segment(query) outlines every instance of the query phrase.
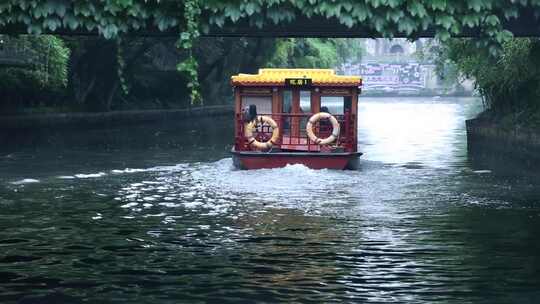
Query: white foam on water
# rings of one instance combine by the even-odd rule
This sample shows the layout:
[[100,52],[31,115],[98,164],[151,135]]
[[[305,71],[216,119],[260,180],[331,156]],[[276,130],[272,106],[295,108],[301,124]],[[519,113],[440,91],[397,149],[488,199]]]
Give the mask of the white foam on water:
[[[150,210],[170,208],[179,208],[189,210],[205,216],[221,216],[233,218],[239,218],[238,208],[249,209],[251,214],[257,214],[257,210],[264,214],[266,208],[292,208],[311,212],[326,205],[336,205],[342,202],[341,198],[350,194],[346,191],[355,185],[354,173],[334,170],[314,170],[299,164],[289,165],[283,168],[252,170],[238,170],[234,168],[231,157],[210,163],[200,163],[182,164],[165,167],[155,167],[153,171],[161,171],[152,179],[145,175],[145,180],[141,180],[119,187],[116,197],[120,198],[121,208],[128,208],[134,212],[140,212],[142,208]],[[342,191],[337,196],[334,191]]]
[[480,174],[488,174],[493,172],[490,170],[476,170],[474,171],[473,172],[473,173]]
[[173,171],[180,171],[188,166],[190,164],[184,163],[180,163],[182,164],[178,164],[169,166],[159,166],[147,168],[135,168],[115,169],[110,171],[111,173],[116,174],[134,173],[147,172],[152,172]]
[[173,208],[181,206],[181,204],[174,203],[170,203],[164,202],[163,203],[159,203],[158,205],[170,208]]
[[189,198],[193,197],[198,193],[194,191],[189,191],[191,192],[186,192],[178,194],[180,195],[180,196]]
[[104,172],[99,172],[99,173],[81,174],[75,174],[75,177],[78,178],[82,179],[91,178],[95,178],[102,177],[108,175]]
[[125,204],[119,207],[123,208],[129,208],[137,206],[140,203],[134,202],[130,202],[132,203],[130,203]]
[[26,178],[24,179],[12,182],[11,183],[11,184],[16,185],[28,184],[33,183],[38,183],[41,181],[37,179],[27,178]]
[[192,179],[197,182],[199,186],[207,191],[210,189],[216,192],[223,194],[230,192],[241,194],[245,197],[263,201],[283,201],[298,200],[307,202],[314,201],[314,197],[323,197],[330,192],[351,186],[355,182],[352,178],[356,172],[321,169],[323,170],[314,170],[300,164],[288,165],[283,168],[252,170],[233,170],[232,165],[232,159],[229,158],[195,168],[191,174]]
[[128,168],[121,170],[115,169],[117,170],[111,170],[111,173],[116,174],[132,173],[145,172],[149,170],[147,169],[137,169]]
[[195,208],[204,204],[201,202],[185,202],[187,203],[183,203],[182,205],[187,208]]
[[163,217],[167,215],[166,213],[160,213],[158,214],[147,214],[143,216],[145,217]]

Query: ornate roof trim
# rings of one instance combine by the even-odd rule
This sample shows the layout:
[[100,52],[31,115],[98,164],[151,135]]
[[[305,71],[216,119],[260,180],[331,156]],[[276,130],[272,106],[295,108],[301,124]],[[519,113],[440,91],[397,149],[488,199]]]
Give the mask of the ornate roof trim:
[[360,76],[352,76],[336,75],[334,69],[259,69],[258,74],[239,74],[231,77],[231,83],[235,86],[285,86],[285,79],[290,78],[307,78],[312,80],[312,86],[359,86],[362,84],[362,80]]

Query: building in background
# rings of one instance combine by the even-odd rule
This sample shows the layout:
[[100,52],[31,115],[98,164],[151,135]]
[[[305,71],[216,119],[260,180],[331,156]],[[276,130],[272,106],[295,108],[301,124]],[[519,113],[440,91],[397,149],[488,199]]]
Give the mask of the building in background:
[[467,95],[472,93],[472,82],[468,81],[462,82],[448,82],[438,76],[433,63],[420,59],[419,51],[430,52],[424,48],[429,47],[430,39],[421,38],[413,42],[399,38],[393,39],[365,39],[363,43],[365,52],[360,63],[346,63],[340,69],[344,74],[361,75],[363,79],[363,92],[368,95],[447,95]]

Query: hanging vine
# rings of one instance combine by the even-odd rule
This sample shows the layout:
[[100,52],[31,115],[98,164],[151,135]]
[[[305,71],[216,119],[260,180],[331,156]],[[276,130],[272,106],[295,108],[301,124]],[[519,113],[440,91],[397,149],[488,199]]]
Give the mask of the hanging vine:
[[119,82],[120,82],[121,90],[124,95],[128,95],[129,93],[129,85],[127,80],[125,76],[126,63],[125,60],[124,48],[121,37],[117,37],[116,41],[117,47],[117,65],[118,63],[117,71]]
[[180,36],[177,42],[177,47],[187,52],[187,58],[177,65],[177,70],[185,74],[188,79],[187,87],[190,92],[191,105],[203,105],[202,97],[200,91],[200,84],[198,78],[198,63],[193,54],[193,45],[196,39],[200,36],[199,27],[201,9],[198,0],[187,0],[185,3],[184,12],[185,26],[184,31],[180,33]]

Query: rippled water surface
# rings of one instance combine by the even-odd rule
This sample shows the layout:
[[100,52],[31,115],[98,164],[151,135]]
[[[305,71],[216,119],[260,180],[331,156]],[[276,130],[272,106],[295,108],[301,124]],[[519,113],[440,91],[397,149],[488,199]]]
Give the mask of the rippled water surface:
[[280,169],[245,171],[234,170],[228,152],[233,131],[228,117],[194,122],[124,127],[110,130],[69,131],[41,130],[39,134],[12,134],[11,145],[0,148],[0,302],[45,303],[115,302],[142,303],[211,302],[221,303],[260,302],[470,303],[538,303],[540,299],[540,179],[519,170],[503,171],[471,161],[467,154],[464,120],[472,117],[481,109],[478,99],[387,98],[361,100],[359,118],[359,145],[364,154],[360,171],[311,170],[298,164]]

